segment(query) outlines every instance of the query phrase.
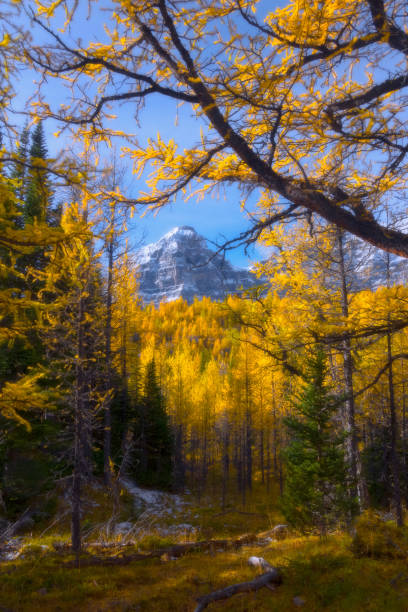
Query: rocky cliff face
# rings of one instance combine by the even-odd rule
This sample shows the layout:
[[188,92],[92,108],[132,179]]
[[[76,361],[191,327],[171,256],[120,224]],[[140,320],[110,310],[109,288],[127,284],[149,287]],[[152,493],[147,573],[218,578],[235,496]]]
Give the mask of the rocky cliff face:
[[[159,240],[140,249],[136,255],[139,276],[140,294],[145,303],[159,303],[163,301],[172,301],[182,296],[189,304],[197,297],[207,296],[214,300],[222,300],[229,294],[261,284],[255,275],[247,270],[234,267],[221,254],[217,254],[207,246],[206,240],[190,226],[175,227]],[[352,280],[350,290],[355,291],[368,288],[374,290],[379,286],[387,284],[386,257],[383,252],[376,250],[367,251],[366,245],[358,242],[348,254],[350,267],[349,276]],[[391,283],[408,284],[408,261],[391,256]],[[336,285],[338,279],[334,275],[332,282]]]
[[[385,252],[376,249],[365,261],[360,277],[360,282],[356,284],[358,289],[363,289],[367,288],[375,291],[378,287],[387,285],[387,256]],[[408,260],[391,254],[390,257],[390,281],[391,285],[408,285]]]
[[248,288],[260,283],[254,275],[247,270],[234,267],[220,254],[216,253],[207,247],[206,240],[191,227],[187,226],[174,228],[159,240],[140,249],[136,255],[140,287],[140,294],[145,303],[153,302],[157,305],[160,301],[171,301],[181,297],[190,303],[197,297],[207,296],[215,300],[222,300],[229,294],[239,292],[241,288]]

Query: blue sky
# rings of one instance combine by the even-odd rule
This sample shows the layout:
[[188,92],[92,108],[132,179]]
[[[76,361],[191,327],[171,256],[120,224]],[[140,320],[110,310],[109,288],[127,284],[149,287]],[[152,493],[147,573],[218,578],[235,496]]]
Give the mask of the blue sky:
[[[234,186],[222,186],[216,196],[207,196],[199,203],[193,197],[186,203],[180,197],[173,203],[164,207],[155,215],[149,213],[142,218],[135,216],[130,234],[130,241],[138,243],[143,236],[144,243],[155,241],[175,226],[190,225],[211,241],[218,242],[235,237],[241,232],[248,228],[248,221],[244,212],[240,210],[240,193]],[[149,96],[148,103],[138,124],[133,117],[132,106],[128,104],[114,109],[118,116],[114,126],[136,135],[139,141],[146,142],[149,137],[155,137],[158,131],[164,140],[172,137],[182,147],[199,140],[202,122],[193,117],[189,104],[177,109],[175,102],[158,95]],[[88,40],[104,39],[103,22],[109,22],[109,12],[95,14],[89,22],[84,12],[76,24],[71,40],[75,41],[80,37],[85,45]],[[16,87],[16,106],[22,108],[33,92],[36,75],[27,70],[21,75]],[[48,120],[44,124],[50,156],[56,156],[65,146],[72,146],[65,136],[57,139],[52,134],[58,128],[54,121]],[[241,248],[229,252],[227,256],[234,264],[243,267],[262,256],[261,250],[252,248],[249,259]],[[64,98],[64,88],[53,83],[44,89],[45,98],[55,108]],[[128,179],[130,197],[137,197],[139,189],[145,189],[144,181],[138,181],[131,176],[131,162],[124,157],[121,163],[129,166]],[[44,35],[33,29],[33,39],[37,44]],[[80,9],[85,11],[85,2],[80,2]],[[274,3],[268,3],[268,8],[273,8]],[[178,113],[177,126],[175,120]],[[25,123],[22,116],[21,124]]]

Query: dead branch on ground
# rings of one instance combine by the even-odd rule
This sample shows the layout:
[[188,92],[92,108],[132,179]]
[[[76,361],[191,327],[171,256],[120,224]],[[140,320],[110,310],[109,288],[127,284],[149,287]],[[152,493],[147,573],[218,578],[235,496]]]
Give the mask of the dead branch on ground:
[[265,573],[251,581],[228,586],[228,587],[210,593],[197,599],[198,604],[194,612],[201,612],[209,605],[214,602],[227,599],[239,593],[247,593],[256,591],[264,587],[270,588],[272,585],[276,586],[280,585],[282,581],[282,577],[280,572],[277,568],[273,568],[272,570]]

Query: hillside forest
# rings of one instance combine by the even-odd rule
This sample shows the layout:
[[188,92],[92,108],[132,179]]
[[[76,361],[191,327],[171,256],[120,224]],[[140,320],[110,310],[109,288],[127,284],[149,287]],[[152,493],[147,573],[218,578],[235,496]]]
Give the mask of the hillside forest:
[[[406,102],[407,8],[400,0],[317,3],[294,0],[270,12],[262,1],[220,0],[88,3],[92,28],[104,27],[106,42],[73,40],[75,25],[83,19],[81,2],[38,2],[33,7],[20,1],[5,3],[0,28],[0,129],[0,609],[14,610],[202,610],[208,606],[228,610],[407,610],[408,595],[406,510],[408,503],[408,312],[406,208]],[[207,298],[147,304],[140,298],[132,234],[140,214],[157,213],[177,196],[204,198],[213,190],[239,187],[249,229],[219,245],[219,252],[256,243],[267,255],[253,265],[259,285],[218,302]],[[149,113],[149,95],[188,105],[201,128],[201,143],[186,146],[151,135],[138,139],[116,127],[111,106],[132,103],[136,128]],[[28,69],[37,85],[23,111],[17,109],[19,80]],[[138,195],[125,191],[126,175],[133,171],[138,181]],[[374,283],[372,261],[381,264]],[[50,94],[51,81],[64,93]],[[248,210],[255,193],[256,209]]]

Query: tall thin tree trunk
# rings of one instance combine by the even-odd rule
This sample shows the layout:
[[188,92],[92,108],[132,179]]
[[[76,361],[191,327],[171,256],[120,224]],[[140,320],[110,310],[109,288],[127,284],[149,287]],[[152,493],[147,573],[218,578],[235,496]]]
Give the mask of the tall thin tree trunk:
[[176,426],[175,445],[175,449],[174,460],[175,464],[174,469],[174,477],[176,489],[182,491],[185,486],[185,464],[183,450],[183,439],[184,437],[183,424],[179,422]]
[[206,421],[204,424],[204,429],[202,437],[202,443],[201,464],[201,468],[200,473],[201,471],[200,482],[200,487],[204,493],[206,489],[207,480],[208,462],[208,449],[207,430]]
[[236,440],[237,445],[236,452],[236,467],[237,485],[238,491],[241,497],[241,501],[243,506],[245,506],[246,500],[246,490],[245,467],[244,461],[245,451],[245,436],[243,430],[242,432],[243,426],[241,422],[239,430],[239,435],[237,435]]
[[229,455],[229,424],[225,415],[224,419],[222,437],[223,443],[222,466],[222,510],[225,511],[227,494],[228,489],[229,469],[230,460]]
[[245,433],[246,437],[245,444],[245,451],[246,483],[248,490],[251,491],[252,489],[252,463],[253,465],[252,456],[252,441],[253,437],[252,432],[252,422],[250,410],[248,409],[246,412],[246,420]]
[[400,466],[397,446],[398,434],[398,426],[396,410],[393,375],[392,355],[391,334],[388,330],[387,337],[387,352],[389,364],[388,373],[389,398],[390,416],[391,442],[391,467],[393,479],[393,496],[398,526],[403,526],[403,518],[401,492],[400,475]]
[[71,540],[72,548],[76,556],[76,564],[79,568],[79,558],[81,550],[81,502],[82,458],[83,419],[84,385],[84,373],[83,369],[84,355],[84,331],[83,327],[84,319],[84,299],[81,293],[79,299],[77,325],[77,356],[75,370],[75,388],[74,411],[74,458],[72,488]]
[[[121,357],[121,375],[123,391],[122,417],[124,424],[127,424],[128,416],[126,408],[126,404],[128,396],[129,391],[128,386],[128,378],[127,355],[127,349],[128,351],[127,342],[127,304],[124,309],[123,316],[122,326]],[[125,425],[124,430],[124,435],[126,435],[127,428]]]
[[[114,245],[113,236],[110,236],[108,246],[108,276],[107,283],[106,306],[105,348],[105,374],[106,378],[105,385],[106,394],[104,416],[104,480],[106,485],[110,486],[112,482],[111,463],[111,446],[112,435],[111,430],[112,426],[111,419],[111,399],[110,395],[112,390],[112,352],[111,348],[112,336],[112,300],[113,278],[113,265]],[[112,218],[112,227],[114,222]]]
[[[392,478],[393,482],[393,499],[395,508],[397,525],[402,527],[403,523],[402,500],[401,495],[401,472],[397,445],[398,443],[398,429],[397,412],[395,399],[393,373],[392,350],[392,341],[390,315],[388,313],[387,348],[387,356],[389,365],[388,370],[389,406],[390,414],[391,444],[390,453]],[[389,290],[391,283],[390,254],[387,252],[386,256],[387,286]]]
[[249,491],[252,491],[252,466],[253,462],[252,453],[253,436],[252,427],[251,400],[251,395],[248,365],[248,352],[246,348],[245,357],[245,444],[245,469],[246,485]]
[[262,423],[260,434],[259,454],[260,464],[261,476],[261,480],[262,484],[265,484],[265,470],[264,449],[264,430],[263,425]]
[[276,404],[276,400],[274,392],[274,385],[272,388],[272,400],[273,432],[273,456],[274,476],[276,480],[278,477],[278,434],[277,425]]
[[402,423],[401,440],[402,450],[403,462],[404,472],[407,468],[407,451],[406,428],[406,406],[405,383],[403,361],[401,365],[402,373],[401,371],[402,381]]
[[264,486],[265,482],[265,429],[264,416],[263,393],[263,386],[261,383],[260,388],[260,415],[259,438],[259,466],[261,473],[261,481]]
[[270,491],[270,486],[271,466],[271,458],[270,445],[271,447],[270,440],[270,434],[269,427],[267,432],[266,453],[266,482],[267,492],[269,495]]
[[[349,338],[345,338],[342,348],[343,358],[344,384],[347,398],[344,404],[345,412],[345,426],[347,434],[346,443],[346,454],[348,462],[351,480],[351,492],[353,496],[357,496],[360,508],[363,509],[367,504],[367,491],[362,472],[361,459],[358,446],[357,430],[355,422],[355,411],[353,377],[353,362],[352,357],[351,342]],[[343,241],[344,239],[343,232],[338,228],[337,233],[339,256],[339,267],[341,282],[341,301],[342,315],[346,321],[349,315],[347,277],[345,264],[344,247]]]

